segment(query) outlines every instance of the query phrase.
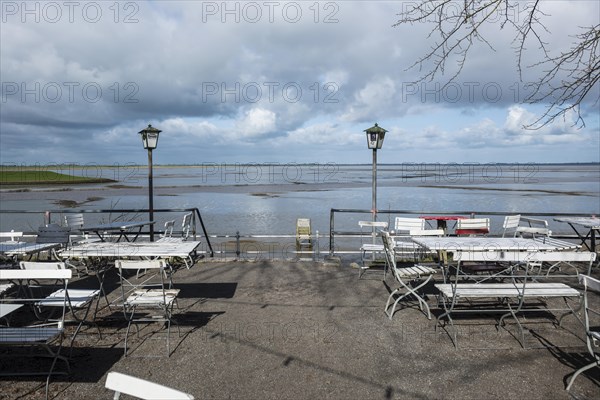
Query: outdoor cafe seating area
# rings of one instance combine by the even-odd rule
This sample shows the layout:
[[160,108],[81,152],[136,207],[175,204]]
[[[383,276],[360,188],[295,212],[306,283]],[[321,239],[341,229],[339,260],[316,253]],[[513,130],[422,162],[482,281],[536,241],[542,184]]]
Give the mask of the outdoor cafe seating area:
[[[216,380],[245,371],[266,368],[279,377],[300,372],[332,383],[340,393],[370,397],[376,393],[396,396],[435,393],[435,385],[403,393],[410,378],[389,375],[406,362],[405,357],[447,370],[438,374],[447,375],[457,357],[465,363],[456,373],[467,373],[467,353],[476,356],[472,363],[499,361],[507,353],[516,369],[503,377],[516,382],[534,366],[514,361],[525,354],[541,363],[557,364],[549,377],[535,376],[536,383],[588,394],[600,393],[600,363],[598,321],[600,284],[594,238],[598,223],[590,218],[564,221],[591,229],[570,241],[553,237],[545,221],[513,215],[505,217],[502,237],[491,236],[490,219],[453,216],[397,217],[392,226],[382,222],[360,221],[361,239],[359,263],[303,262],[296,260],[258,260],[254,262],[213,262],[196,254],[201,241],[191,237],[183,214],[178,224],[170,220],[151,243],[142,231],[155,221],[85,225],[81,220],[43,230],[35,243],[23,241],[20,232],[3,233],[0,285],[0,359],[3,374],[41,374],[34,389],[19,377],[20,384],[43,398],[71,398],[75,389],[82,396],[119,390],[146,384],[191,398],[219,397],[219,389],[190,379],[185,364],[191,362],[210,367],[206,373]],[[281,388],[253,370],[247,379],[240,379],[240,396],[257,379],[268,387]],[[101,359],[99,371],[87,376],[81,372],[81,365],[93,365],[95,356]],[[167,364],[173,373],[151,372]],[[30,362],[30,356],[43,356],[47,362]],[[237,365],[226,372],[219,370],[228,362]],[[514,382],[515,393],[523,393],[523,384]],[[345,362],[359,359],[358,366],[344,366]],[[505,391],[498,383],[489,390]]]

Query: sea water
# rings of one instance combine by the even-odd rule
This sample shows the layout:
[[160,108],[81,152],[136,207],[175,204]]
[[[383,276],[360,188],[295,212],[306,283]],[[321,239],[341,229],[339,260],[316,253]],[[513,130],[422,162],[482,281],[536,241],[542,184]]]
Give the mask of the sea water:
[[[329,233],[331,209],[353,209],[370,210],[372,205],[372,172],[372,165],[307,164],[227,164],[208,163],[200,166],[157,166],[153,169],[155,193],[154,209],[198,208],[209,234],[295,234],[296,218],[311,218],[313,232]],[[542,214],[565,213],[600,215],[600,166],[596,164],[416,164],[379,165],[377,169],[377,209],[382,210],[406,210],[424,214],[448,212],[475,213],[482,216],[487,212],[507,213],[538,213]],[[89,166],[52,166],[53,171],[77,175],[115,179],[119,189],[106,191],[116,184],[77,185],[76,189],[49,186],[30,188],[21,195],[12,188],[4,187],[0,193],[0,211],[13,210],[40,211],[36,214],[0,213],[0,230],[33,230],[43,222],[43,211],[50,210],[60,213],[65,203],[56,201],[77,198],[79,191],[85,191],[89,201],[82,203],[80,198],[73,209],[97,210],[136,209],[148,207],[148,196],[146,190],[148,170],[146,166],[118,165],[107,167]],[[369,212],[362,214],[335,214],[335,230],[356,230],[358,220],[371,220]],[[570,227],[547,218],[553,231],[569,233]],[[180,214],[156,215],[158,230],[167,219],[179,218]],[[501,232],[502,216],[492,216],[492,232]],[[87,219],[114,219],[119,213],[92,215]],[[380,213],[380,221],[394,217]]]

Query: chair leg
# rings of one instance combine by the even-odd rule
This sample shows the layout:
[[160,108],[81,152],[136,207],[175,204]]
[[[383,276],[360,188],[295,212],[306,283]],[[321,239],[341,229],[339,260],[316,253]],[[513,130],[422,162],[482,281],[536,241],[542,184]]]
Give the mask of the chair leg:
[[[400,300],[407,296],[412,295],[416,298],[419,304],[420,309],[423,311],[423,307],[426,310],[428,319],[431,319],[431,315],[429,307],[425,300],[417,293],[417,290],[427,284],[432,277],[431,274],[426,280],[417,286],[412,288],[400,281],[401,287],[393,291],[390,295],[386,304],[385,311],[389,318],[391,320],[395,312],[396,307]],[[391,300],[395,294],[397,294],[403,287],[407,291],[396,299],[393,305],[391,312],[387,311],[389,307]]]
[[583,367],[582,367],[575,372],[570,379],[568,384],[566,388],[567,391],[569,391],[576,377],[582,373],[596,366],[600,368],[600,360],[597,359],[597,360]]

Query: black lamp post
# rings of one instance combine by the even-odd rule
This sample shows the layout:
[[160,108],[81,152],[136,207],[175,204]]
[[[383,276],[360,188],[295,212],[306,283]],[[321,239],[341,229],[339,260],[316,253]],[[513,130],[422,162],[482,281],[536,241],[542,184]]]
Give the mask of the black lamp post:
[[377,216],[377,150],[382,148],[386,130],[380,127],[376,122],[374,126],[365,130],[368,144],[368,148],[373,150],[372,173],[372,219],[375,223]]
[[[153,179],[152,152],[157,146],[160,130],[153,127],[149,123],[148,127],[140,131],[139,133],[141,136],[144,148],[148,150],[148,177],[149,199],[149,220],[154,222],[153,216],[154,212],[153,207]],[[150,224],[149,231],[150,229],[150,241],[154,241],[154,229],[153,224]]]

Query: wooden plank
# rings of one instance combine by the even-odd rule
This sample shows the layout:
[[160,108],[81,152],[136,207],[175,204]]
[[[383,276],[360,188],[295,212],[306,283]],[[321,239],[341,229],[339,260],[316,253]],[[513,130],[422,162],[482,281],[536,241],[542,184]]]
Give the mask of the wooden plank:
[[13,344],[45,342],[61,334],[64,329],[56,328],[51,328],[19,327],[17,328],[4,328],[0,329],[0,343],[5,344]]
[[474,297],[480,298],[485,297],[517,297],[522,295],[526,297],[577,297],[581,295],[577,290],[561,283],[552,283],[548,284],[540,283],[532,283],[525,285],[524,293],[522,286],[510,284],[457,284],[454,292],[452,284],[438,284],[434,286],[447,297],[453,297],[454,295],[465,298]]

